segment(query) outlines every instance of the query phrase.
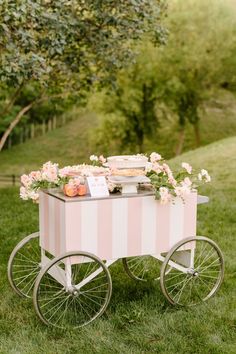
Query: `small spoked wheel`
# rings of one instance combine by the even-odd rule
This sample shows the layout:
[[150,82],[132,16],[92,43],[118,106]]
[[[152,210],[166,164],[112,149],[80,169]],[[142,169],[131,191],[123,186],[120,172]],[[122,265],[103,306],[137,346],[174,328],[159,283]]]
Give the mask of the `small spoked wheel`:
[[[215,242],[205,237],[191,237],[177,243],[168,253],[162,266],[160,282],[163,293],[169,302],[174,305],[188,306],[192,306],[207,300],[215,294],[219,288],[222,282],[224,274],[224,262],[222,252]],[[167,267],[171,267],[170,271],[166,273]]]
[[[149,280],[154,280],[156,281],[160,279],[160,275],[159,277],[161,266],[161,262],[156,258],[152,256],[146,255],[148,256],[140,256],[125,258],[122,259],[123,265],[126,272],[129,276],[132,279],[145,282]],[[169,271],[169,269],[166,270]]]
[[82,327],[90,323],[103,314],[109,303],[112,291],[112,286],[111,277],[108,269],[104,263],[97,257],[87,252],[70,252],[56,258],[48,263],[42,270],[37,279],[35,284],[33,297],[35,309],[39,317],[45,324],[60,328],[77,328]]
[[33,289],[37,275],[38,275],[41,269],[40,267],[41,257],[41,251],[39,243],[39,232],[36,232],[26,237],[16,245],[10,256],[8,263],[8,277],[10,284],[16,293],[20,295],[28,298],[32,297]]

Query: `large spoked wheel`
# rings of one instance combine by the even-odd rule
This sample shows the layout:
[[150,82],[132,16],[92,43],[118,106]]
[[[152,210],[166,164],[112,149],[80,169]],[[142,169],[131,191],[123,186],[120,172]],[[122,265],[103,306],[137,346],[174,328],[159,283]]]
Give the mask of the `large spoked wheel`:
[[46,266],[41,272],[38,277],[35,284],[33,297],[35,309],[39,317],[45,324],[54,326],[60,328],[77,328],[82,327],[90,323],[103,314],[109,303],[112,291],[112,286],[111,277],[107,267],[98,257],[86,252],[70,252],[58,257],[51,261]]
[[36,278],[40,271],[41,251],[39,244],[39,232],[36,232],[26,237],[21,241],[17,245],[12,252],[9,259],[8,264],[8,277],[10,284],[16,293],[22,296],[30,298],[32,297],[33,289]]
[[[168,253],[162,266],[160,282],[163,293],[169,302],[174,305],[188,306],[192,306],[207,300],[215,294],[219,288],[222,282],[224,273],[224,262],[222,252],[215,242],[205,237],[191,237],[177,243]],[[166,269],[171,266],[172,267],[168,273],[166,273]]]
[[125,270],[129,277],[135,280],[146,282],[149,280],[154,280],[156,281],[160,279],[160,275],[161,263],[158,259],[152,256],[146,255],[148,256],[140,256],[125,258],[122,259],[123,265]]

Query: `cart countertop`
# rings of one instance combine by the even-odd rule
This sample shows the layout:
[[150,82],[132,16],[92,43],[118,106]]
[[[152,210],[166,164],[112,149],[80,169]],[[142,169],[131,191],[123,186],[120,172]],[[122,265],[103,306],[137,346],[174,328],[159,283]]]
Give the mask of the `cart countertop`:
[[[98,197],[92,197],[92,196],[88,194],[84,196],[73,197],[69,197],[65,195],[64,194],[61,190],[56,189],[52,189],[50,190],[43,190],[43,192],[60,200],[64,202],[77,202],[90,201],[99,200],[110,199],[129,198],[150,196],[154,197],[155,193],[153,191],[149,190],[139,190],[138,193],[126,194],[116,193],[108,195],[110,196]],[[198,199],[197,203],[200,204],[207,203],[209,200],[209,198],[205,196],[198,195]]]

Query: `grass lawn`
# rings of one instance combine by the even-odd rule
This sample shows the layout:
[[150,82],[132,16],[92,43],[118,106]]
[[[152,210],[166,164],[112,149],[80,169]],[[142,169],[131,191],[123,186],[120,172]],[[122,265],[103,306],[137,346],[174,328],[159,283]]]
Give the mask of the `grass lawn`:
[[207,302],[190,309],[172,307],[165,300],[158,285],[138,283],[128,278],[124,272],[120,263],[111,267],[113,286],[113,292],[110,304],[105,314],[92,324],[78,331],[62,331],[49,328],[42,324],[33,311],[32,300],[26,300],[17,296],[11,289],[7,281],[6,268],[9,256],[14,246],[26,235],[38,229],[38,217],[37,206],[19,200],[17,188],[0,189],[0,275],[0,354],[77,353],[126,354],[157,353],[170,354],[178,353],[195,354],[199,353],[214,354],[234,354],[236,350],[236,294],[235,290],[236,268],[235,250],[236,246],[236,185],[235,181],[236,169],[236,138],[229,138],[185,154],[178,159],[172,160],[173,166],[180,161],[190,162],[196,167],[207,168],[212,176],[213,181],[211,185],[205,187],[200,192],[210,197],[210,204],[199,206],[198,219],[198,234],[207,236],[216,241],[224,253],[226,265],[226,272],[223,284],[216,296]]

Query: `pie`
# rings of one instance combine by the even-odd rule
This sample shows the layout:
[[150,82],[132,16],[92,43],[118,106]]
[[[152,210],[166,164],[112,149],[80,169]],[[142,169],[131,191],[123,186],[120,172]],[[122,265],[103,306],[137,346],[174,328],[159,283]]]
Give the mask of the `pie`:
[[112,175],[117,176],[125,176],[129,177],[134,176],[141,176],[145,175],[145,170],[137,169],[116,169],[112,171]]

